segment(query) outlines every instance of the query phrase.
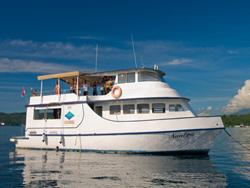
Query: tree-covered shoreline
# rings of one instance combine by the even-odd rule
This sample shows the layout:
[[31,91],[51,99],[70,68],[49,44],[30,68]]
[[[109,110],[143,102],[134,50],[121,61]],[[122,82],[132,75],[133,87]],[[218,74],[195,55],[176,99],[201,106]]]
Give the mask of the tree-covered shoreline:
[[223,122],[226,127],[231,127],[239,125],[250,126],[250,114],[242,114],[240,115],[223,115],[222,118]]
[[13,126],[19,126],[25,124],[26,117],[26,113],[24,112],[7,113],[0,112],[0,124],[3,123],[6,125]]
[[[14,126],[21,125],[25,124],[26,117],[26,113],[24,112],[10,113],[6,113],[0,112],[0,124],[3,123],[6,125]],[[231,127],[235,126],[240,125],[250,126],[250,114],[245,114],[241,115],[223,115],[222,118],[223,122],[226,127]]]

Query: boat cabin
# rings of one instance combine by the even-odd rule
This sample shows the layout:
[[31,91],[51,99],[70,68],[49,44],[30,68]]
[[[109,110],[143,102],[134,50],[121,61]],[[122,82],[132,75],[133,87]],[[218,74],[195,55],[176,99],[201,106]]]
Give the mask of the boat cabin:
[[[165,74],[162,71],[148,68],[141,68],[139,69],[135,69],[101,72],[90,73],[75,71],[77,72],[69,72],[58,74],[53,74],[38,76],[38,78],[41,82],[40,94],[31,97],[29,107],[33,107],[33,120],[49,119],[54,121],[62,119],[65,115],[63,113],[65,106],[71,105],[71,108],[78,104],[87,104],[94,113],[102,118],[114,121],[123,121],[167,118],[190,117],[194,117],[195,115],[192,111],[188,103],[189,99],[182,97],[163,80]],[[50,92],[43,92],[44,81],[55,79],[55,88],[52,88]]]

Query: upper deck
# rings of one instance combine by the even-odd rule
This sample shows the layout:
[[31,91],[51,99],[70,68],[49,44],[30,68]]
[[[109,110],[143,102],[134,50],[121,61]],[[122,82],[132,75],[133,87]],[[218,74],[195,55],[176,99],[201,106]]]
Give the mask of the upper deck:
[[[41,87],[40,92],[37,96],[32,96],[30,100],[30,105],[37,104],[62,103],[64,102],[85,101],[98,101],[121,100],[131,100],[153,98],[182,98],[174,89],[170,88],[168,84],[163,81],[163,77],[165,73],[159,70],[152,69],[148,68],[141,68],[137,69],[132,69],[101,72],[89,73],[76,71],[57,74],[53,74],[38,76],[38,78],[41,82]],[[68,90],[65,92],[60,91],[56,93],[56,91],[47,95],[43,92],[43,82],[50,79],[55,79],[57,84],[61,91],[60,85],[63,81],[72,91]],[[112,89],[114,86],[118,86],[121,90],[121,95],[117,98],[114,97]],[[87,85],[89,91],[84,93],[84,88]],[[108,84],[109,88],[106,88]]]

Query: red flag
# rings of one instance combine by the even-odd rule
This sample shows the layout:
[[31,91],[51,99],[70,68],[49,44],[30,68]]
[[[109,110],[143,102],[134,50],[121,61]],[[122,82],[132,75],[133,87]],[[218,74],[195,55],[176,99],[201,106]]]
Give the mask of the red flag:
[[21,96],[24,97],[26,92],[24,87],[22,87],[22,91]]

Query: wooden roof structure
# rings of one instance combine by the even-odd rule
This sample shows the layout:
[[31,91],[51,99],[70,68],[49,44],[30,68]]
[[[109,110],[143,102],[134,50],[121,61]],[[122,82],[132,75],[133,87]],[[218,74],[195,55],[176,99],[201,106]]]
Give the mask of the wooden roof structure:
[[37,79],[41,81],[45,80],[54,79],[59,79],[70,85],[75,85],[77,81],[77,76],[79,79],[78,81],[80,85],[84,83],[85,80],[90,83],[92,83],[96,81],[98,82],[102,81],[103,77],[104,76],[92,75],[89,73],[85,73],[77,71],[72,71],[74,72],[69,72],[54,74],[42,75],[37,77]]
[[40,80],[56,79],[67,78],[71,77],[75,77],[80,76],[81,73],[79,71],[75,71],[73,72],[69,72],[63,73],[53,74],[38,76],[37,79]]
[[81,84],[86,80],[87,82],[92,83],[96,81],[99,82],[101,82],[104,77],[114,76],[118,74],[125,73],[134,72],[138,71],[139,72],[145,71],[150,72],[155,72],[160,75],[164,77],[165,73],[159,70],[156,70],[148,68],[140,68],[138,69],[130,69],[122,70],[110,71],[102,72],[90,73],[77,71],[69,72],[54,74],[42,75],[37,77],[37,79],[41,81],[51,79],[59,79],[70,85],[72,85],[76,84],[77,80],[77,76],[79,79],[78,81],[80,85]]

